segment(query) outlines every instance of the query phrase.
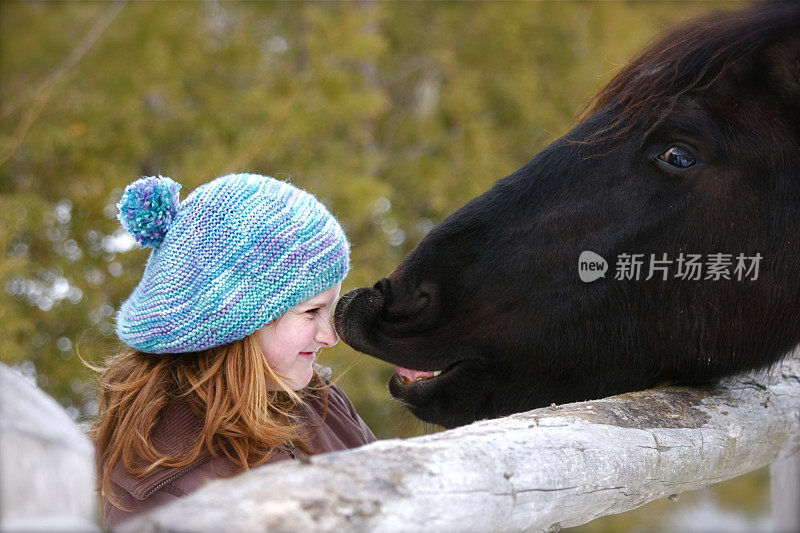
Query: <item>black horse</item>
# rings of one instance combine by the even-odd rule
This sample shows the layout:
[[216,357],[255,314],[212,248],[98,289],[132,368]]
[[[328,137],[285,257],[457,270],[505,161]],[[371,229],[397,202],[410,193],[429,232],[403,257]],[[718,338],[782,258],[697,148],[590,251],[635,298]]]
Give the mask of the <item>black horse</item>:
[[691,384],[772,365],[800,342],[800,3],[773,2],[690,21],[668,32],[621,71],[595,98],[593,108],[579,125],[518,170],[458,210],[430,232],[386,279],[344,295],[336,309],[335,322],[342,339],[359,350],[400,367],[389,383],[391,393],[421,419],[449,427],[547,405],[596,398],[673,381]]

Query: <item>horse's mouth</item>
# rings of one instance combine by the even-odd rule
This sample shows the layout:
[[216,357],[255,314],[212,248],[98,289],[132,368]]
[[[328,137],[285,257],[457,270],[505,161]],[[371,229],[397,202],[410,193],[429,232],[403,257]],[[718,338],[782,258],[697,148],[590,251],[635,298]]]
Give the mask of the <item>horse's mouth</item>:
[[440,370],[432,371],[419,371],[396,366],[396,373],[389,379],[389,390],[393,397],[412,407],[435,390],[439,388],[456,375],[459,369],[464,361],[459,361]]
[[447,366],[443,369],[432,371],[422,371],[404,368],[405,367],[395,366],[396,373],[394,377],[396,376],[402,386],[411,386],[419,382],[428,382],[435,381],[443,376],[459,363],[458,362]]

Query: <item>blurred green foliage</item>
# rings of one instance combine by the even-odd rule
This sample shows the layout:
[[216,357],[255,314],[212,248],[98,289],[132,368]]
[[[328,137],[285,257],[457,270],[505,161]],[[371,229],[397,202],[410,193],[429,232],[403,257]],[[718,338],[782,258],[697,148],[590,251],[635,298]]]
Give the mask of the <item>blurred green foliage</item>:
[[[75,353],[93,363],[119,348],[113,333],[114,311],[136,285],[149,252],[136,248],[117,224],[115,204],[124,186],[141,175],[162,174],[182,182],[184,196],[201,183],[232,171],[253,171],[288,180],[316,194],[343,223],[352,243],[353,269],[342,291],[368,284],[387,274],[436,222],[516,169],[574,124],[583,105],[626,61],[663,27],[726,3],[553,2],[451,3],[359,2],[355,3],[187,2],[4,2],[0,3],[0,252],[0,360],[17,367],[81,419],[93,415],[91,376]],[[378,437],[411,436],[427,430],[390,399],[385,385],[394,369],[340,344],[322,355]]]

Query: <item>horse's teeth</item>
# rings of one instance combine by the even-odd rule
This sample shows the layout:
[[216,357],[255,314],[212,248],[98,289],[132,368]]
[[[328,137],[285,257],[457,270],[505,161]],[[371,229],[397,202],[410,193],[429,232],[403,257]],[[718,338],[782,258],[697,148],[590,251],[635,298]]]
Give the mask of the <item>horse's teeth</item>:
[[433,377],[435,377],[439,376],[442,372],[442,370],[438,370],[433,372]]

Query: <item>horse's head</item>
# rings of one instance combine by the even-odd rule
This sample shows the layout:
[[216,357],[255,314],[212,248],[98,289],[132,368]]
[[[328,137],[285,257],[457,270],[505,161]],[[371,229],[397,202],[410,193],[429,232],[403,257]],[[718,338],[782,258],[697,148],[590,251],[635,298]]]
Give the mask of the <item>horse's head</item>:
[[[337,330],[354,348],[401,367],[390,381],[390,392],[422,419],[449,427],[550,404],[583,400],[652,386],[669,379],[692,383],[772,364],[800,340],[800,5],[788,2],[759,5],[742,12],[719,14],[675,28],[633,61],[597,96],[593,110],[583,122],[481,196],[475,198],[434,228],[390,275],[370,288],[355,289],[343,297],[336,311]],[[592,251],[609,261],[606,276],[587,283],[579,276],[579,258],[584,251]]]

